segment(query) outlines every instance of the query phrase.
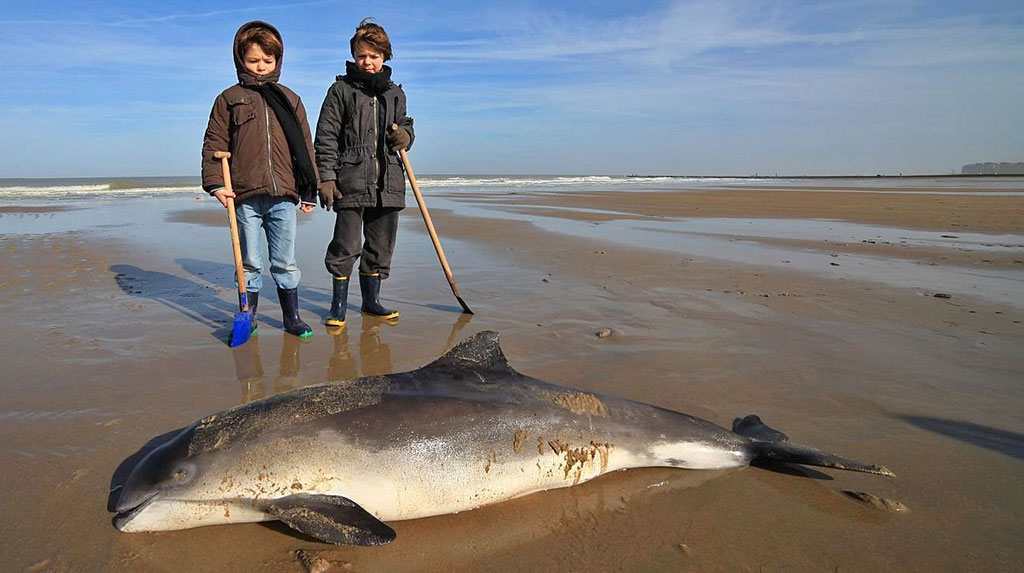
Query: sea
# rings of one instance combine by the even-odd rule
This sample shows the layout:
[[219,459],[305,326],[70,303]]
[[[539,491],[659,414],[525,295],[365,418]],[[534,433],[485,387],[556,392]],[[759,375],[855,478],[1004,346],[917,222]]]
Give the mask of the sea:
[[[522,191],[542,192],[546,190],[570,191],[577,190],[668,189],[683,186],[698,186],[727,183],[732,178],[712,177],[694,177],[690,178],[587,175],[572,176],[522,175],[419,175],[416,180],[424,193],[430,190],[441,193],[492,194],[500,195]],[[203,193],[199,177],[168,176],[164,177],[143,177],[0,179],[0,203],[26,199],[39,200],[72,201],[99,198],[116,198],[137,197],[154,198]]]
[[[819,190],[856,191],[900,192],[901,188],[952,194],[966,191],[1018,195],[1024,181],[1022,177],[960,176],[770,177],[668,176],[608,175],[479,175],[427,174],[416,177],[420,187],[425,194],[459,195],[464,194],[501,195],[521,193],[560,193],[609,191],[704,190],[711,188],[741,188],[745,187],[774,188],[812,187]],[[199,176],[164,176],[156,177],[22,178],[0,178],[0,204],[15,204],[88,201],[98,199],[178,197],[203,193]]]

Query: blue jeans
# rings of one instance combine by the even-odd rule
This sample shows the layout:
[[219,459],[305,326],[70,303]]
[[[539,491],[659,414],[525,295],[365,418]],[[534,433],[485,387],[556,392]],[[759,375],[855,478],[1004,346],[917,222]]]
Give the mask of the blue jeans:
[[260,291],[262,287],[262,266],[261,229],[266,236],[269,254],[271,276],[279,289],[297,289],[301,275],[297,265],[295,256],[296,218],[297,205],[287,198],[260,195],[248,198],[236,205],[236,214],[238,223],[242,257],[247,291],[252,292]]

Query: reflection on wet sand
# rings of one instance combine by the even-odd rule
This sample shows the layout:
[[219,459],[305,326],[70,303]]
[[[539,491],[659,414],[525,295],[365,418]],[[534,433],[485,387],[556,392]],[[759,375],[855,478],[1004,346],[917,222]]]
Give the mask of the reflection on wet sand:
[[[282,336],[277,376],[269,384],[263,368],[260,352],[261,341],[259,336],[252,337],[249,342],[231,350],[237,379],[240,385],[243,403],[248,403],[276,394],[319,382],[319,380],[305,379],[301,376],[301,348],[304,343],[292,336]],[[355,359],[349,347],[349,338],[346,330],[331,334],[334,349],[327,362],[327,380],[333,382],[354,379],[360,376],[359,363],[362,363],[363,375],[386,374],[392,371],[390,349],[381,337],[381,325],[366,321],[359,339],[359,361]]]
[[462,329],[469,323],[473,316],[472,314],[465,313],[461,313],[453,324],[447,341],[444,349],[440,354],[446,353],[459,341],[458,336]]
[[[273,343],[273,336],[263,340],[257,335],[248,342],[231,350],[234,367],[244,403],[260,400],[271,395],[322,382],[324,380],[301,376],[301,348],[304,343],[292,336],[282,335],[277,375],[269,382],[263,367],[261,356],[261,345]],[[386,331],[392,323],[370,318],[362,320],[357,349],[351,348],[348,328],[327,329],[328,336],[332,342],[332,351],[326,363],[326,382],[338,382],[356,379],[360,377],[394,373],[390,347],[386,339]],[[470,322],[472,315],[462,313],[453,323],[445,346],[439,355],[449,350],[458,342],[461,331]]]
[[349,338],[347,328],[338,330],[329,328],[328,332],[331,336],[333,345],[333,349],[327,365],[327,380],[330,382],[335,382],[354,379],[358,377],[358,366],[349,349]]
[[382,333],[385,327],[390,325],[387,321],[363,318],[359,344],[359,358],[363,376],[369,376],[387,374],[391,374],[393,370],[390,348],[383,338]]
[[279,362],[279,375],[274,379],[273,392],[278,393],[295,389],[303,385],[299,376],[300,366],[300,347],[302,343],[299,338],[288,335],[282,336],[282,344]]
[[258,336],[252,336],[248,342],[231,349],[237,380],[239,381],[244,404],[263,398],[267,395],[266,381],[260,357],[259,347],[260,341]]
[[302,342],[294,336],[283,336],[282,341],[278,373],[272,383],[268,386],[260,355],[260,341],[258,336],[253,336],[248,343],[231,349],[236,375],[242,393],[243,403],[247,403],[265,398],[270,395],[291,390],[306,385],[300,377],[300,349]]

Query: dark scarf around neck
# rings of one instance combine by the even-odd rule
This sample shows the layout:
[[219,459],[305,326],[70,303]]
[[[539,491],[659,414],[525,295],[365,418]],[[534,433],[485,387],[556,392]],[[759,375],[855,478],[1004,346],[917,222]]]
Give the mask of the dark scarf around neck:
[[266,82],[258,84],[257,88],[266,103],[273,111],[284,133],[292,159],[296,185],[296,191],[303,202],[314,203],[316,199],[318,186],[316,174],[296,111],[292,106],[284,92],[276,82]]
[[380,72],[374,74],[368,73],[360,69],[352,61],[346,61],[346,75],[354,81],[366,87],[373,95],[378,96],[384,94],[391,85],[391,67],[384,65]]

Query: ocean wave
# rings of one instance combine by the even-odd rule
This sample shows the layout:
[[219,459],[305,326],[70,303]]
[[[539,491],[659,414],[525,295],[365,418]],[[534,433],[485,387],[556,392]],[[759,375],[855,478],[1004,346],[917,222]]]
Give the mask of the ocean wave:
[[144,183],[130,182],[110,182],[95,184],[66,184],[20,185],[0,186],[0,198],[8,199],[21,198],[75,198],[153,195],[168,195],[182,193],[202,193],[201,185],[148,185]]
[[[681,189],[698,189],[716,186],[744,186],[760,183],[768,180],[755,178],[615,175],[504,175],[490,174],[470,175],[438,174],[420,176],[418,180],[421,186],[434,192],[491,194],[498,195],[521,192],[553,193],[568,192],[639,191]],[[0,201],[10,202],[25,199],[61,201],[65,200],[108,199],[120,197],[170,197],[182,194],[204,194],[197,177],[172,177],[139,177],[43,179],[0,179]]]

